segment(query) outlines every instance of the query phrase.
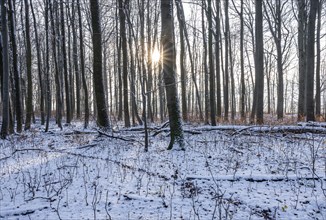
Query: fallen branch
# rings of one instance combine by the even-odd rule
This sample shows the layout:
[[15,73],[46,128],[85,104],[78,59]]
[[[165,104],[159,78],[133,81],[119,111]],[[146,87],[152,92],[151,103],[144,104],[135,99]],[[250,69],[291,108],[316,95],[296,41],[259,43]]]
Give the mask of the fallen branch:
[[322,134],[326,134],[326,128],[322,127],[308,126],[259,126],[236,126],[223,125],[219,126],[205,126],[194,129],[197,131],[233,131],[232,135],[239,134],[244,131],[252,132],[257,133],[293,133],[298,134],[307,133]]
[[320,181],[318,180],[326,181],[326,178],[312,177],[307,177],[289,176],[275,175],[271,176],[267,175],[258,176],[244,175],[239,176],[227,175],[221,175],[223,176],[214,177],[192,176],[187,177],[186,180],[207,180],[224,181],[234,182],[238,181],[259,182],[271,182],[292,181],[307,181],[311,180]]
[[121,137],[110,135],[106,133],[99,130],[96,131],[101,135],[114,139],[116,139],[130,142],[134,142],[137,140],[132,139],[128,139]]

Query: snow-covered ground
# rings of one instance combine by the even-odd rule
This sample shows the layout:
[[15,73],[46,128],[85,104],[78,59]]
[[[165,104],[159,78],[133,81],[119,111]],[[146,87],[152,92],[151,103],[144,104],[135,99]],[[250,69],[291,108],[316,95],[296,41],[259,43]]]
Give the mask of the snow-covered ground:
[[100,135],[95,129],[83,130],[81,124],[68,125],[61,131],[53,126],[50,132],[44,133],[41,128],[35,127],[30,131],[11,136],[6,140],[0,140],[0,219],[111,219],[115,220],[140,219],[326,219],[326,135],[308,133],[302,134],[267,132],[256,132],[257,128],[233,127],[232,131],[227,129],[215,130],[208,126],[185,126],[186,131],[197,131],[185,133],[186,151],[166,151],[169,140],[167,132],[156,133],[151,130],[149,152],[144,152],[143,133],[140,129],[124,129],[108,134],[117,137],[123,137],[124,140]]

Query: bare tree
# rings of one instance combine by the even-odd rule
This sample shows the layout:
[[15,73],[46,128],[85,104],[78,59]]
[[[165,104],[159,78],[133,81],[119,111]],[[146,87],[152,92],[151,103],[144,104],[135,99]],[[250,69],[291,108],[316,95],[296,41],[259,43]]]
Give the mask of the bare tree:
[[45,121],[45,114],[44,110],[45,104],[45,100],[44,85],[41,60],[41,52],[39,40],[39,35],[38,30],[36,17],[34,11],[33,3],[32,0],[30,0],[30,5],[33,21],[34,30],[35,38],[36,53],[37,59],[38,75],[39,79],[40,95],[40,104],[41,120],[41,124],[44,125]]
[[225,19],[225,32],[224,36],[225,42],[225,55],[224,60],[225,58],[224,77],[224,107],[225,111],[224,120],[228,122],[229,104],[229,70],[230,66],[229,61],[229,54],[231,51],[229,50],[230,40],[230,30],[229,22],[228,1],[224,1]]
[[277,93],[277,119],[283,119],[284,115],[284,73],[283,68],[284,70],[284,53],[286,53],[290,40],[291,42],[291,37],[289,37],[289,30],[284,22],[285,18],[284,13],[286,13],[285,8],[288,2],[288,1],[275,0],[273,1],[266,1],[264,4],[266,19],[276,47],[277,69],[278,74]]
[[305,113],[305,88],[306,84],[305,82],[306,60],[306,50],[305,46],[306,42],[307,14],[307,10],[306,0],[297,0],[298,14],[298,36],[297,34],[298,40],[298,53],[299,61],[298,59],[299,73],[299,84],[298,105],[298,121],[299,121],[303,120]]
[[318,6],[317,17],[317,21],[316,40],[316,92],[315,96],[316,104],[316,114],[317,118],[320,118],[321,114],[321,70],[320,65],[321,59],[321,41],[320,43],[321,35],[321,26],[322,8],[324,0],[319,0]]
[[255,108],[256,116],[256,120],[257,124],[263,124],[264,120],[263,120],[264,98],[264,56],[263,33],[263,15],[262,10],[263,0],[256,0],[255,3],[255,9],[256,13],[255,18],[255,69],[255,76],[254,103],[256,99],[256,105],[252,107]]
[[161,0],[161,19],[162,25],[161,38],[161,42],[163,50],[163,70],[165,86],[166,90],[167,104],[169,116],[170,127],[170,131],[171,139],[168,148],[169,150],[173,148],[174,144],[177,143],[181,149],[184,149],[184,143],[182,123],[180,115],[178,96],[177,92],[175,66],[175,46],[174,37],[173,14],[173,0]]
[[128,54],[127,45],[126,28],[126,24],[125,26],[126,20],[126,14],[125,16],[126,10],[125,3],[123,0],[119,0],[119,7],[120,27],[120,34],[122,46],[122,55],[123,83],[123,90],[124,110],[124,117],[125,125],[126,127],[130,127],[129,104],[128,95]]
[[29,2],[30,1],[26,0],[24,1],[25,5],[25,26],[26,30],[25,34],[26,46],[26,59],[27,79],[27,90],[26,109],[26,113],[25,130],[26,130],[30,129],[31,125],[33,110],[33,93],[32,72],[32,56],[31,47],[30,32],[29,11]]
[[49,0],[46,0],[45,3],[45,22],[46,46],[45,50],[46,56],[45,61],[45,65],[46,85],[46,107],[47,111],[46,124],[45,131],[47,132],[49,129],[49,125],[51,114],[51,106],[52,108],[51,101],[51,95],[50,76],[49,57],[50,57],[49,46],[49,14],[50,8],[49,10],[50,5],[49,4]]
[[2,117],[1,138],[5,139],[8,134],[9,130],[9,105],[10,107],[9,98],[9,60],[8,37],[7,16],[7,7],[6,9],[7,2],[8,1],[5,0],[1,1],[1,27],[2,29],[1,34],[2,39],[1,43],[2,49],[2,70],[0,70],[2,73],[2,86]]
[[69,81],[67,61],[67,56],[66,45],[65,40],[66,42],[65,23],[65,17],[63,0],[60,0],[60,6],[61,26],[61,45],[63,60],[63,71],[64,77],[65,87],[66,115],[66,123],[68,123],[68,125],[71,121],[71,105],[70,98]]
[[84,48],[84,41],[82,19],[81,11],[80,0],[77,0],[78,21],[79,23],[79,38],[80,56],[80,60],[81,74],[84,93],[84,117],[84,127],[87,128],[89,123],[89,109],[88,94],[88,90],[85,73],[85,67]]
[[306,105],[306,115],[307,113],[306,120],[309,121],[313,121],[315,120],[315,116],[314,111],[315,113],[314,100],[314,86],[315,64],[314,62],[315,58],[315,47],[314,49],[315,41],[315,28],[316,16],[318,8],[318,1],[320,0],[310,0],[310,9],[307,28],[308,28],[307,34],[306,53],[307,53],[306,60],[306,75],[305,79],[306,85],[305,101]]
[[109,127],[109,120],[107,112],[105,97],[104,90],[103,80],[102,67],[102,37],[101,30],[100,13],[98,0],[90,0],[90,7],[92,24],[92,28],[93,58],[93,82],[96,100],[97,114],[97,122],[99,126],[105,128]]
[[19,73],[18,66],[18,59],[16,37],[16,29],[14,15],[15,12],[13,6],[13,2],[14,1],[10,0],[8,1],[10,13],[8,14],[8,18],[10,22],[10,34],[12,53],[12,62],[15,85],[14,91],[15,101],[14,106],[15,104],[15,109],[17,124],[17,128],[16,128],[19,133],[22,131],[22,126],[23,116],[21,98],[21,86]]

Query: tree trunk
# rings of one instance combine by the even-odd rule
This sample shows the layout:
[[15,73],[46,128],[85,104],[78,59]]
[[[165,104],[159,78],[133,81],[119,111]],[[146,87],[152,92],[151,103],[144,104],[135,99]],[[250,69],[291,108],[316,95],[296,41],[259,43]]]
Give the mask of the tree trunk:
[[225,54],[225,58],[224,56],[225,61],[224,85],[224,108],[225,112],[224,119],[226,121],[228,121],[229,105],[229,42],[229,37],[230,33],[229,26],[228,4],[228,0],[224,2],[225,12]]
[[84,91],[84,115],[84,128],[87,128],[89,123],[89,108],[88,95],[88,91],[85,73],[85,68],[84,49],[84,43],[82,20],[80,2],[80,0],[77,0],[78,19],[79,25],[79,37],[80,57],[80,62],[82,82]]
[[177,15],[179,24],[180,34],[180,61],[179,59],[180,64],[180,68],[181,86],[182,114],[182,118],[184,121],[188,121],[187,98],[186,100],[187,92],[186,86],[187,84],[187,79],[185,67],[185,61],[186,63],[185,54],[185,48],[184,31],[183,14],[181,14],[181,10],[179,5],[181,0],[177,1]]
[[2,69],[0,70],[2,73],[2,81],[1,79],[2,85],[2,122],[1,133],[0,135],[2,139],[6,138],[9,132],[9,119],[10,121],[9,108],[10,104],[9,97],[9,53],[8,44],[9,46],[8,39],[7,14],[6,1],[6,0],[2,0],[1,3],[1,26],[2,32],[1,30],[2,40]]
[[73,61],[75,74],[76,88],[76,113],[77,119],[80,119],[81,117],[80,98],[81,96],[80,90],[81,90],[80,82],[81,83],[79,70],[78,61],[78,55],[77,36],[77,31],[76,33],[77,27],[75,23],[76,19],[76,17],[75,0],[73,0],[72,3],[72,10],[71,23],[72,27],[73,43]]
[[215,41],[216,41],[215,45],[215,49],[216,75],[216,113],[218,118],[221,119],[222,117],[222,110],[221,91],[221,84],[220,57],[220,38],[221,34],[220,31],[220,0],[216,0],[216,15],[215,19],[216,27]]
[[45,130],[47,133],[49,129],[49,125],[51,114],[51,88],[50,75],[49,58],[50,54],[49,53],[49,10],[49,0],[46,0],[45,5],[45,21],[46,47],[46,55],[45,66],[46,86],[46,107],[47,111],[46,124]]
[[204,0],[202,2],[202,27],[203,45],[203,66],[204,78],[205,86],[204,84],[204,88],[205,112],[205,123],[208,124],[209,124],[209,106],[210,102],[209,97],[209,88],[208,75],[207,58],[207,46],[205,24],[204,13],[205,15],[206,6]]
[[264,58],[263,37],[263,24],[262,5],[262,1],[264,0],[255,0],[256,4],[255,7],[256,11],[255,20],[256,25],[255,26],[255,37],[256,35],[255,42],[256,40],[255,49],[255,77],[256,75],[255,84],[255,91],[256,109],[256,120],[257,124],[263,124],[264,122],[263,118],[264,100]]
[[53,3],[55,4],[53,6],[51,2],[50,5],[50,13],[51,19],[50,17],[52,29],[52,47],[53,57],[55,69],[55,77],[56,97],[56,122],[58,125],[58,127],[62,129],[62,121],[61,123],[62,117],[62,104],[61,89],[61,85],[60,81],[58,61],[57,54],[56,32],[56,30],[54,17],[54,13],[58,14],[57,13],[57,3]]
[[201,121],[203,121],[203,117],[201,100],[197,83],[195,74],[195,70],[194,61],[191,49],[191,45],[190,45],[188,33],[187,29],[185,25],[185,19],[183,7],[182,2],[181,0],[176,0],[177,7],[177,13],[181,20],[181,27],[184,33],[184,35],[187,45],[190,63],[191,69],[191,74],[192,78],[195,88],[195,92],[198,105],[199,113],[199,117]]
[[305,46],[306,38],[307,14],[306,10],[307,6],[306,5],[305,0],[297,0],[298,6],[298,54],[299,58],[298,62],[299,70],[299,84],[298,105],[298,121],[302,121],[304,119],[305,111],[305,88],[306,84],[305,80],[306,62],[306,50]]
[[26,59],[27,79],[27,89],[26,110],[26,115],[25,130],[26,130],[30,129],[31,125],[33,110],[33,93],[32,72],[32,59],[31,46],[30,33],[29,12],[29,4],[28,0],[25,0],[25,14],[26,42]]
[[175,66],[175,46],[174,37],[173,14],[173,4],[172,0],[161,0],[161,21],[162,23],[161,42],[164,53],[163,54],[163,70],[165,86],[166,90],[167,104],[169,116],[171,141],[168,147],[169,150],[172,149],[175,143],[182,149],[184,149],[184,141],[182,123],[180,115],[179,104],[177,92]]
[[[138,110],[136,99],[136,87],[135,83],[136,73],[135,69],[136,69],[134,58],[133,49],[134,49],[133,44],[133,37],[131,36],[134,36],[132,26],[131,21],[128,22],[129,34],[129,43],[130,63],[130,77],[131,83],[130,81],[131,99],[131,108],[133,125],[135,125],[135,117],[137,120],[139,125],[142,125],[143,123],[139,115]],[[129,7],[131,6],[128,6],[128,11],[130,10]]]
[[14,105],[15,105],[16,116],[17,124],[17,131],[19,134],[22,130],[23,116],[22,108],[21,87],[20,78],[18,68],[18,59],[17,55],[18,51],[17,50],[16,35],[15,24],[13,3],[12,0],[9,0],[8,5],[9,3],[9,8],[10,12],[8,15],[8,17],[10,21],[10,34],[12,50],[12,62],[13,70],[15,85],[14,91],[15,101]]
[[99,126],[105,128],[109,127],[109,120],[107,112],[105,97],[104,90],[102,70],[102,37],[101,32],[100,13],[98,0],[90,0],[90,6],[93,34],[92,32],[93,54],[93,82],[96,99],[97,115],[97,122]]
[[41,120],[41,124],[44,125],[45,121],[45,113],[44,108],[45,103],[44,83],[42,71],[41,58],[41,54],[39,42],[37,23],[33,7],[32,2],[32,0],[30,0],[30,4],[33,20],[34,29],[35,35],[35,42],[37,57],[37,63],[40,88],[40,106]]
[[307,62],[306,69],[306,91],[305,95],[306,101],[306,115],[307,113],[306,121],[315,121],[315,116],[314,111],[315,113],[314,102],[314,83],[315,65],[314,61],[315,53],[315,47],[314,49],[315,41],[315,27],[316,17],[318,6],[318,1],[320,0],[310,0],[310,10],[308,24],[306,51],[307,55],[306,58]]
[[153,27],[151,25],[151,19],[150,2],[152,1],[147,1],[147,73],[148,77],[147,78],[147,100],[148,98],[147,107],[148,118],[152,121],[150,122],[154,122],[152,104],[152,95],[155,93],[151,90],[153,90],[153,75],[152,71],[153,65],[151,58],[152,54],[152,40],[151,31]]
[[317,19],[316,41],[316,92],[315,96],[316,104],[316,117],[319,118],[320,118],[321,114],[321,84],[320,80],[321,80],[320,72],[321,52],[321,45],[320,41],[321,35],[321,21],[322,13],[321,15],[322,10],[323,0],[319,0],[318,6]]
[[61,42],[63,61],[63,70],[65,86],[65,94],[66,100],[65,98],[66,104],[66,123],[68,123],[68,125],[71,121],[71,108],[70,95],[68,69],[67,62],[67,58],[66,45],[65,40],[66,42],[65,29],[65,20],[64,7],[63,0],[60,0],[61,20],[61,34],[62,34],[61,38]]
[[216,78],[215,77],[215,73],[213,51],[213,22],[212,9],[212,5],[211,0],[208,0],[207,16],[208,22],[208,40],[209,48],[208,46],[209,64],[209,74],[210,88],[209,86],[210,92],[209,98],[210,100],[210,116],[211,124],[212,126],[216,126],[216,112],[215,87],[215,82]]
[[282,27],[283,23],[282,18],[282,12],[284,1],[282,5],[280,0],[275,0],[275,2],[266,2],[264,5],[266,13],[267,20],[270,32],[271,32],[274,42],[276,46],[277,68],[278,77],[277,90],[277,116],[278,120],[279,120],[283,119],[284,113],[284,96],[283,63],[283,56],[282,37],[283,39]]
[[124,115],[125,127],[130,127],[129,104],[128,93],[128,54],[127,47],[126,28],[125,24],[126,20],[126,14],[125,16],[126,9],[125,4],[123,0],[119,0],[119,7],[120,27],[120,35],[122,43],[122,53],[123,83],[123,90],[124,110]]

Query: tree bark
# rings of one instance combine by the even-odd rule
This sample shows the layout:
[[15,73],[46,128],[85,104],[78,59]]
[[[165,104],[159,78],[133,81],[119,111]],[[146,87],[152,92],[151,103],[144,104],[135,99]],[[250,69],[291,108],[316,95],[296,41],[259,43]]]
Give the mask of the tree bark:
[[225,58],[224,77],[224,120],[227,121],[228,121],[229,106],[229,42],[229,37],[230,33],[229,26],[228,4],[228,0],[224,2],[225,16],[225,31],[224,35],[225,43],[225,55],[224,60]]
[[208,22],[208,40],[209,48],[208,46],[209,63],[209,67],[210,95],[209,97],[210,101],[210,118],[211,124],[212,126],[216,126],[216,107],[215,92],[216,94],[215,87],[215,82],[216,78],[215,77],[215,73],[213,51],[213,23],[212,8],[212,4],[211,0],[208,0],[207,16]]
[[185,63],[186,59],[185,54],[185,50],[184,27],[183,15],[181,11],[181,0],[176,0],[177,7],[177,15],[179,24],[180,34],[180,61],[179,59],[180,64],[180,68],[181,86],[182,114],[182,118],[184,121],[188,121],[187,98],[187,91],[186,87],[187,83],[187,79],[185,67]]
[[198,85],[196,80],[194,59],[192,54],[191,47],[189,40],[188,32],[186,27],[185,20],[184,12],[182,2],[181,0],[176,0],[177,7],[177,13],[181,20],[181,27],[184,33],[185,40],[186,40],[189,57],[191,69],[191,74],[192,78],[195,88],[195,92],[198,105],[199,113],[199,117],[201,121],[203,121],[203,117],[201,100],[199,92]]
[[305,111],[305,87],[306,85],[305,81],[306,61],[306,50],[305,46],[306,38],[307,14],[306,8],[307,8],[305,1],[306,0],[297,0],[298,8],[298,54],[299,58],[298,62],[299,70],[299,84],[298,105],[298,121],[302,121],[304,119]]
[[206,4],[204,0],[202,0],[202,23],[202,27],[203,45],[203,62],[202,60],[203,65],[204,83],[204,91],[205,109],[205,123],[208,124],[209,124],[209,106],[210,102],[209,97],[209,76],[208,78],[209,71],[207,65],[207,54],[208,56],[207,47],[207,43],[205,25],[205,21],[204,16],[206,9]]
[[50,17],[52,29],[52,48],[54,64],[55,72],[55,78],[56,98],[56,122],[58,125],[58,127],[62,129],[62,105],[61,88],[59,68],[57,54],[56,32],[55,22],[55,18],[57,20],[57,16],[55,17],[54,18],[54,14],[57,14],[57,4],[55,1],[54,3],[50,3]]
[[255,37],[256,35],[255,42],[256,42],[255,47],[255,75],[256,77],[255,82],[255,86],[256,114],[256,123],[259,124],[263,124],[264,122],[263,118],[264,100],[264,62],[263,33],[263,24],[262,5],[262,1],[264,0],[255,0],[256,4],[255,7],[256,11],[255,20],[256,25],[255,26]]
[[0,70],[2,73],[2,81],[2,122],[1,133],[0,135],[2,139],[6,138],[9,132],[9,119],[10,121],[9,108],[10,104],[9,97],[9,62],[8,37],[7,16],[7,10],[6,6],[7,2],[6,0],[2,0],[1,3],[1,26],[2,32],[1,30],[2,40],[2,46],[2,69]]
[[161,0],[161,20],[162,24],[161,38],[161,42],[163,50],[163,70],[165,86],[166,90],[167,104],[169,116],[171,140],[168,147],[169,150],[172,149],[175,143],[182,149],[184,149],[184,141],[182,123],[180,115],[179,105],[176,82],[175,63],[175,46],[174,37],[173,14],[173,4],[172,0]]
[[18,62],[16,36],[14,13],[13,3],[12,0],[8,1],[10,11],[8,15],[8,17],[10,21],[10,33],[12,52],[12,62],[14,78],[15,85],[14,92],[15,100],[15,104],[14,102],[16,113],[17,127],[16,129],[19,134],[22,130],[23,116],[22,108],[21,87],[19,72],[18,67]]
[[216,40],[215,47],[215,53],[216,59],[215,57],[216,73],[216,113],[218,118],[221,119],[222,117],[222,109],[221,90],[221,80],[220,61],[220,40],[221,36],[220,25],[220,0],[216,0],[216,15],[215,19],[216,27],[215,42]]
[[71,108],[70,95],[68,70],[67,59],[66,42],[65,44],[66,39],[65,28],[65,17],[63,0],[60,0],[60,4],[61,24],[61,34],[62,34],[61,38],[61,42],[63,61],[63,70],[65,86],[65,94],[66,100],[65,98],[66,104],[66,123],[68,123],[68,125],[71,121]]
[[321,27],[322,7],[324,0],[319,0],[318,6],[317,17],[317,21],[316,40],[316,92],[315,96],[316,104],[316,117],[319,118],[320,118],[321,114],[321,73],[320,69],[321,57],[321,44],[320,40],[321,36]]
[[28,0],[25,0],[25,14],[26,42],[26,60],[27,80],[27,90],[26,109],[26,113],[25,130],[26,130],[30,129],[31,125],[33,110],[33,93],[32,72],[32,59],[31,46],[30,33],[29,12],[29,4]]
[[45,3],[45,21],[46,47],[46,51],[45,66],[46,86],[46,107],[47,113],[45,130],[47,133],[49,129],[49,125],[51,114],[51,94],[50,75],[49,58],[50,54],[49,53],[49,11],[50,9],[49,0],[46,0]]
[[314,102],[314,84],[315,66],[315,62],[314,64],[315,58],[315,47],[314,49],[315,43],[315,27],[316,17],[318,6],[318,1],[320,0],[310,0],[310,10],[307,29],[308,28],[307,36],[306,51],[307,56],[306,57],[306,82],[306,91],[305,96],[306,102],[306,121],[315,121],[315,116],[314,111],[315,113]]
[[75,22],[76,20],[76,15],[75,0],[73,0],[72,3],[72,10],[71,23],[72,27],[73,43],[73,62],[75,75],[76,87],[76,113],[77,119],[80,119],[81,117],[81,107],[80,103],[81,95],[80,91],[81,87],[80,83],[81,83],[79,70],[78,61],[78,55],[77,36],[77,27]]
[[80,60],[81,74],[84,93],[84,117],[84,127],[87,128],[89,123],[89,109],[88,94],[88,90],[85,73],[85,67],[84,48],[84,42],[82,20],[81,11],[80,0],[77,0],[78,21],[79,23],[79,38],[80,56]]
[[122,53],[123,83],[123,90],[124,110],[124,115],[125,127],[130,127],[129,104],[128,93],[128,54],[127,47],[126,28],[125,24],[126,20],[126,16],[125,14],[126,10],[125,3],[123,0],[119,0],[119,7],[120,27],[120,35],[122,43]]
[[90,0],[90,4],[92,25],[93,34],[92,32],[93,54],[93,83],[95,92],[97,112],[97,120],[98,126],[105,128],[109,128],[109,121],[106,104],[104,91],[102,67],[102,37],[101,32],[100,13],[98,0]]
[[39,42],[39,36],[38,32],[37,23],[33,7],[32,2],[32,0],[30,0],[30,4],[33,21],[34,30],[35,34],[35,42],[37,58],[38,75],[39,79],[40,93],[40,104],[41,120],[41,124],[44,125],[45,121],[45,111],[44,109],[45,105],[45,101],[44,84],[42,70],[41,58],[41,54]]

